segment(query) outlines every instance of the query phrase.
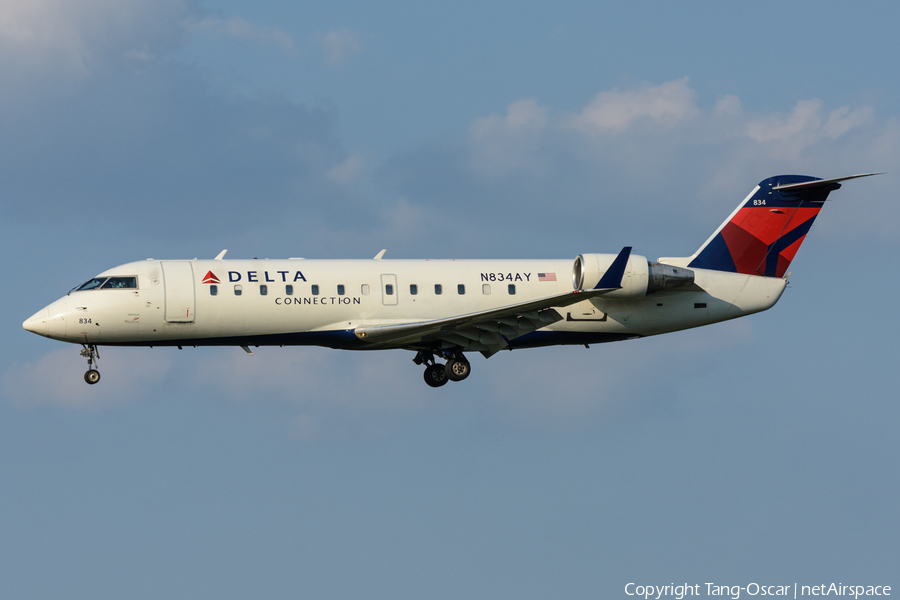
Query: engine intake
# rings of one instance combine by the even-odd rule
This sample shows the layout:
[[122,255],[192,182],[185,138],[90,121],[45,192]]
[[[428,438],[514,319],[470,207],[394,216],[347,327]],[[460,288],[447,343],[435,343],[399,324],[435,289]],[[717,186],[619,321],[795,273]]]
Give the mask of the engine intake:
[[[576,258],[573,268],[573,285],[575,290],[586,290],[593,289],[598,283],[616,258],[617,254],[582,254]],[[608,293],[603,296],[612,298],[637,297],[645,295],[647,290],[648,272],[648,263],[646,257],[632,254],[629,257],[621,283],[622,288]]]

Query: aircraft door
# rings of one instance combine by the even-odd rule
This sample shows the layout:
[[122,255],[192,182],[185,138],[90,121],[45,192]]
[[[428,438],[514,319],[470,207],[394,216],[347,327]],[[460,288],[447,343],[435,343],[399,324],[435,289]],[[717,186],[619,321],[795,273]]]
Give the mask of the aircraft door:
[[398,304],[398,292],[396,275],[390,274],[381,274],[381,281],[383,304],[387,306]]
[[194,323],[195,299],[195,292],[192,266],[191,262],[183,261],[161,261],[165,294],[165,321],[172,323]]

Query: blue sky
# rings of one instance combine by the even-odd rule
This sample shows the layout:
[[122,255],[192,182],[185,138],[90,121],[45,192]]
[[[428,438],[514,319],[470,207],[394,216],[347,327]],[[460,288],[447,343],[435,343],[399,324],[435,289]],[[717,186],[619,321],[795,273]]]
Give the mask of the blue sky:
[[[869,2],[864,11],[823,3],[559,3],[542,7],[500,2],[452,4],[334,2],[316,7],[292,3],[85,0],[76,8],[61,0],[0,3],[0,239],[6,258],[0,269],[16,293],[6,294],[0,410],[0,595],[21,598],[591,598],[624,597],[624,584],[836,582],[896,586],[900,536],[896,385],[899,288],[888,260],[898,252],[897,164],[900,159],[900,117],[895,4]],[[690,255],[760,179],[784,172],[834,177],[877,170],[886,175],[847,183],[830,200],[792,266],[791,285],[773,311],[707,328],[611,345],[504,353],[476,363],[467,383],[431,390],[406,352],[346,353],[316,348],[261,349],[251,358],[238,349],[109,349],[102,352],[102,384],[86,387],[79,350],[24,332],[20,322],[77,284],[116,264],[145,258],[242,257],[369,257],[386,247],[389,257],[569,257],[631,246],[648,257]]]

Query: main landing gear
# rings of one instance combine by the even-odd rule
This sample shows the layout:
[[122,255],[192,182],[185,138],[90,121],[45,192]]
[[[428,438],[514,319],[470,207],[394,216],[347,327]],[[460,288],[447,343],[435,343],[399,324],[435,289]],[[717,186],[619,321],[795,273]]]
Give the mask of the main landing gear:
[[100,372],[94,367],[99,359],[99,351],[96,345],[91,344],[89,345],[83,345],[83,349],[80,354],[88,359],[88,370],[84,375],[85,382],[92,385],[97,383],[100,379]]
[[449,381],[461,381],[468,377],[471,371],[471,365],[461,352],[448,353],[443,355],[447,362],[443,364],[437,363],[431,351],[420,350],[413,360],[416,364],[427,364],[424,374],[425,382],[432,387],[439,387],[444,385]]

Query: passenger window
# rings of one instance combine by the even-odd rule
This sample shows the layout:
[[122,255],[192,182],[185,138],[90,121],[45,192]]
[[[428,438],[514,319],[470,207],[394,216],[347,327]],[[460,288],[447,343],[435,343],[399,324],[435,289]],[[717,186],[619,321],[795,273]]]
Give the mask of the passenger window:
[[362,284],[361,287],[361,294],[363,295],[367,295],[370,293],[370,289],[369,284]]
[[341,296],[345,294],[345,287],[343,284],[339,284],[337,287],[337,291],[338,295],[342,295]]
[[267,295],[267,285],[263,284],[264,285],[260,285],[260,295]]
[[242,293],[242,287],[239,283],[234,286],[234,294],[239,297]]
[[490,284],[483,284],[482,288],[484,296],[485,295],[490,295],[491,293],[491,288]]
[[413,295],[417,295],[417,285],[415,284],[411,284],[410,287],[410,294]]
[[516,289],[515,284],[509,284],[508,287],[508,291],[509,295],[515,295],[516,293]]
[[210,285],[209,289],[210,291],[210,295],[212,296],[216,296],[217,294],[217,285]]
[[293,287],[290,283],[285,286],[285,294],[289,296],[294,294],[293,293]]
[[434,288],[436,296],[437,295],[441,295],[442,293],[442,285],[440,284],[435,284]]
[[393,285],[391,284],[386,284],[385,287],[385,291],[386,295],[393,295],[394,291]]
[[458,294],[460,295],[464,295],[465,293],[465,285],[463,284],[459,284],[458,287]]
[[312,295],[318,295],[319,293],[319,286],[315,284],[311,286],[311,291]]

